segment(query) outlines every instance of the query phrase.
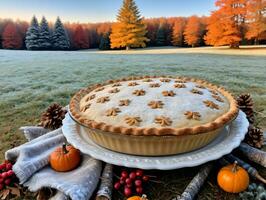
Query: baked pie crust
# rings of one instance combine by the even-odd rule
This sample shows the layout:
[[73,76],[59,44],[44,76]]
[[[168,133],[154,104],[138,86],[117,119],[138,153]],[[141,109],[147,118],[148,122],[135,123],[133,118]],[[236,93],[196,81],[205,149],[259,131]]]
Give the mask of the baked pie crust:
[[[221,129],[235,118],[238,113],[238,109],[237,104],[233,96],[225,89],[203,80],[185,77],[163,76],[142,76],[140,77],[131,77],[115,80],[108,81],[103,84],[97,84],[81,90],[74,95],[70,102],[70,114],[75,121],[84,127],[90,137],[98,144],[102,146],[116,151],[140,155],[166,155],[189,151],[205,145],[215,138]],[[127,147],[122,143],[129,140],[132,148]],[[180,145],[176,147],[165,148],[166,145]],[[166,136],[170,138],[167,144]]]

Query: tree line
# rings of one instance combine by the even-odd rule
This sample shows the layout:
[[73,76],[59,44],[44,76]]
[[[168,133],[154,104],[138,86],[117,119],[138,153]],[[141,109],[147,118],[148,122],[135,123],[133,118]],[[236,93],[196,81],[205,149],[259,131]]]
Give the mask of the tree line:
[[45,17],[42,17],[40,24],[37,19],[34,15],[30,23],[23,21],[14,21],[10,19],[0,19],[0,48],[7,49],[18,49],[41,50],[74,50],[92,48],[97,48],[102,47],[107,49],[110,48],[109,35],[112,23],[107,22],[99,23],[82,23],[84,24],[76,23],[62,23],[59,17],[55,23],[48,23]]
[[0,19],[0,48],[11,49],[50,50],[75,50],[91,48],[107,49],[114,48],[114,49],[153,46],[170,46],[170,45],[183,47],[192,46],[191,47],[209,45],[215,46],[228,45],[233,48],[237,47],[241,44],[257,44],[266,42],[266,2],[263,0],[216,0],[217,9],[211,13],[210,17],[202,16],[181,17],[155,18],[145,19],[141,17],[136,4],[133,0],[124,0],[123,5],[118,13],[117,22],[93,23],[62,23],[59,17],[54,24],[50,23],[43,17],[39,24],[36,17],[33,17],[31,23],[20,21],[14,21],[6,19]]
[[204,17],[192,16],[188,18],[167,18],[166,23],[162,21],[155,26],[150,23],[142,19],[140,13],[134,0],[124,0],[123,4],[118,13],[117,18],[117,22],[113,25],[110,37],[111,43],[111,48],[124,48],[128,49],[132,47],[145,47],[147,43],[151,45],[161,46],[166,45],[182,46],[187,45],[192,47],[205,45],[220,46],[227,45],[231,48],[239,48],[239,44],[246,44],[255,42],[256,45],[261,41],[266,40],[266,0],[216,0],[216,4],[217,10],[212,12],[210,17]]

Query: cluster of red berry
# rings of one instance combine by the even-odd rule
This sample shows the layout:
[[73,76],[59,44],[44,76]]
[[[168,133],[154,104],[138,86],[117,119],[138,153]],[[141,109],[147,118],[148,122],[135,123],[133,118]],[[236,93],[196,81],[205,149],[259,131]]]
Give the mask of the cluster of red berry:
[[125,196],[127,197],[131,196],[134,191],[139,195],[143,194],[143,182],[148,182],[150,178],[148,175],[144,175],[144,174],[143,170],[138,169],[133,171],[132,171],[129,173],[125,170],[122,171],[120,177],[118,177],[119,180],[114,184],[114,188],[117,190],[118,190],[123,186],[124,186],[123,191]]
[[6,161],[2,164],[0,164],[0,190],[2,190],[5,186],[9,186],[14,178],[15,178],[15,175],[12,169],[13,165],[10,162]]

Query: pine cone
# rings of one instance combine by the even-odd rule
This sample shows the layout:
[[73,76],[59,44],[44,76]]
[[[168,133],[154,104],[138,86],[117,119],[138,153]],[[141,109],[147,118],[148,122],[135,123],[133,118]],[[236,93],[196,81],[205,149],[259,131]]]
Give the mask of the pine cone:
[[247,118],[251,125],[252,124],[253,124],[255,119],[254,114],[253,105],[253,101],[250,95],[251,94],[242,94],[238,96],[237,100],[239,108],[246,114]]
[[41,118],[41,122],[39,125],[45,128],[51,129],[54,130],[62,126],[62,120],[64,119],[66,112],[67,112],[65,108],[60,105],[56,103],[50,105],[44,113],[43,112]]
[[245,137],[244,142],[245,142],[251,146],[256,148],[261,149],[263,145],[264,140],[263,133],[261,129],[257,127],[250,126],[248,130],[248,132]]

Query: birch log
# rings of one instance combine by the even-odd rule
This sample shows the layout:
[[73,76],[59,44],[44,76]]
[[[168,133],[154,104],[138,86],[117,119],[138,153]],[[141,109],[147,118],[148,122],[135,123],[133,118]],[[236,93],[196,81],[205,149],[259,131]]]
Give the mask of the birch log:
[[266,184],[266,180],[262,177],[256,169],[249,164],[245,162],[237,157],[231,154],[229,154],[225,156],[225,159],[229,161],[230,163],[234,163],[236,160],[240,166],[247,170],[247,171],[254,179],[258,179],[259,180],[265,184]]
[[250,146],[249,145],[245,143],[241,143],[241,144],[237,149],[239,152],[250,160],[255,162],[255,163],[259,164],[264,167],[266,167],[266,152],[260,150]]
[[230,162],[229,162],[224,158],[220,158],[218,161],[218,162],[221,166],[225,166],[230,164]]
[[101,183],[99,189],[97,193],[96,200],[111,200],[112,196],[113,182],[113,165],[106,163],[105,167],[103,171],[101,179]]
[[213,166],[213,163],[206,163],[208,164],[204,165],[194,177],[184,191],[181,195],[180,197],[176,197],[171,200],[193,200],[198,193],[200,189],[204,183],[210,172]]

